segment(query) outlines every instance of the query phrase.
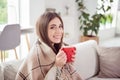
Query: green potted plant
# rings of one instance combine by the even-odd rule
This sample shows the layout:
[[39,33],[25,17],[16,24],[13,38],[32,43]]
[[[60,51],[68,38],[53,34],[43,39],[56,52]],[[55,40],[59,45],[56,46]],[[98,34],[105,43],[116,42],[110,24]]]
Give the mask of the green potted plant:
[[111,24],[113,20],[113,15],[110,13],[103,16],[106,18],[101,18],[100,21],[101,24],[106,25],[106,23],[110,23]]
[[[83,33],[83,36],[81,36],[81,41],[85,41],[91,39],[91,38],[97,41],[98,43],[98,39],[99,40],[97,35],[98,35],[100,24],[101,19],[104,20],[106,20],[106,18],[103,13],[97,13],[97,10],[95,14],[91,15],[89,14],[91,13],[87,12],[87,9],[85,5],[84,4],[84,0],[76,0],[76,2],[78,6],[78,10],[80,13],[79,19],[80,25],[80,29]],[[96,9],[99,10],[103,10],[104,13],[111,9],[111,6],[108,5],[106,9],[104,6],[106,5],[102,4],[103,5],[99,6],[100,7]],[[114,1],[112,0],[106,0],[108,1],[111,3]],[[105,0],[101,0],[103,3]]]

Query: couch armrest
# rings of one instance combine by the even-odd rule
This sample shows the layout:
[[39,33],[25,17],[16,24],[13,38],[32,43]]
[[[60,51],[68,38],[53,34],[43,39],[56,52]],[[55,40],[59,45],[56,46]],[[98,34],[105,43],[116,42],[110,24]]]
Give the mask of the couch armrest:
[[76,44],[75,45],[77,50],[76,57],[75,66],[78,71],[78,72],[81,76],[83,80],[87,79],[93,76],[97,73],[97,66],[98,68],[97,63],[98,63],[97,60],[98,62],[97,57],[97,53],[96,55],[97,51],[96,49],[97,47],[97,42],[93,40],[90,40],[88,41]]

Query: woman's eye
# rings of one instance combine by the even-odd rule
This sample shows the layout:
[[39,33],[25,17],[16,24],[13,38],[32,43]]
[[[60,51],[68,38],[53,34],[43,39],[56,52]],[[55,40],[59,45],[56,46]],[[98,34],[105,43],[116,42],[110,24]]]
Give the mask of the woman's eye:
[[50,27],[50,29],[55,29],[56,25],[54,24],[53,23]]
[[50,27],[50,29],[54,29],[54,27]]
[[60,24],[59,28],[63,28],[62,24],[61,26]]
[[52,25],[51,24],[50,29],[59,29],[59,28],[62,29],[64,27],[61,25],[58,26],[60,27],[55,26],[57,25]]

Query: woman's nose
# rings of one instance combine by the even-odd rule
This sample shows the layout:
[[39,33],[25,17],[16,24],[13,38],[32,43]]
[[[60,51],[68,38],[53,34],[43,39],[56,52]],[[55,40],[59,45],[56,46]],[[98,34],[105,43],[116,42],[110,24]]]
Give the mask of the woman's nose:
[[63,32],[63,29],[62,28],[58,28],[57,27],[56,32]]

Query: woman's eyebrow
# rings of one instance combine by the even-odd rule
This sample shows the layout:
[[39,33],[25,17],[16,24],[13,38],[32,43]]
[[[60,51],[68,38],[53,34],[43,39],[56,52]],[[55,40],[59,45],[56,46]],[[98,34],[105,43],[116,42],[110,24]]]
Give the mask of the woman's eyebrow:
[[56,26],[56,24],[52,24],[49,26]]
[[[56,26],[56,24],[52,24],[49,26]],[[62,26],[62,24],[59,24],[59,26]]]

